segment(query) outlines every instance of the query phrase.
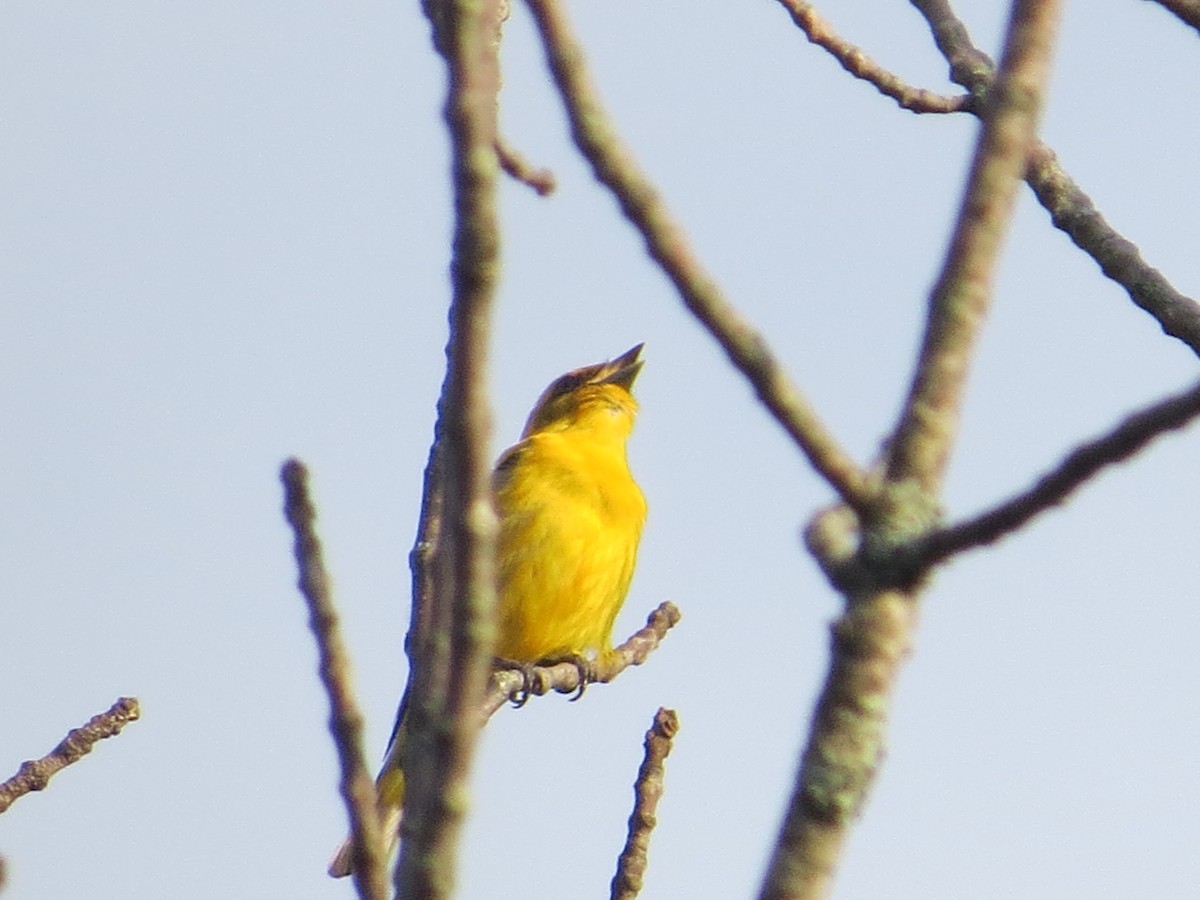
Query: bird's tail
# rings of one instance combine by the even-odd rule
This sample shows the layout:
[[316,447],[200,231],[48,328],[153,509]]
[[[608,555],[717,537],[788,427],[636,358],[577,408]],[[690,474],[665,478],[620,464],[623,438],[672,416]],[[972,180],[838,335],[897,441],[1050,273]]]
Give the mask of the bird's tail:
[[[401,806],[396,806],[380,810],[382,831],[385,841],[386,853],[385,858],[390,861],[399,843],[399,825],[402,814]],[[328,872],[331,877],[340,878],[351,875],[353,871],[353,845],[351,837],[347,837],[335,855],[328,868]]]

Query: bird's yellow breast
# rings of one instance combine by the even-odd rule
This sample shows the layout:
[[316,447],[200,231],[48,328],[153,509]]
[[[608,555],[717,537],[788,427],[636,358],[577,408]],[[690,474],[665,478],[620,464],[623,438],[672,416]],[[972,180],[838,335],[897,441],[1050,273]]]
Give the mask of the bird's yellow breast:
[[632,423],[632,410],[597,410],[594,420],[529,436],[506,455],[497,472],[496,502],[500,525],[497,550],[498,626],[497,656],[528,662],[565,654],[602,655],[611,649],[613,624],[629,588],[646,511],[644,496],[631,475],[625,456],[625,440]]

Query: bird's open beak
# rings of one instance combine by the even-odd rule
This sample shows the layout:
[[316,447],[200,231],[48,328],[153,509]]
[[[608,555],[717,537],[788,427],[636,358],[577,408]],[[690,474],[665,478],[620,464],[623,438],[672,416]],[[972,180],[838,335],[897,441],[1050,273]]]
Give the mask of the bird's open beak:
[[605,383],[618,385],[629,391],[643,364],[639,356],[645,344],[638,344],[622,355],[602,366],[594,379],[594,383]]

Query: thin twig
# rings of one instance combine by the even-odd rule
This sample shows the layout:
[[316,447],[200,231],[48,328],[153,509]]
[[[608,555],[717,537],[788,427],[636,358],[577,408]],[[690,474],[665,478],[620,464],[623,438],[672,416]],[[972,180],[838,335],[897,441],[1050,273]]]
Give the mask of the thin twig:
[[[483,718],[488,718],[527,687],[530,694],[540,696],[552,691],[559,693],[575,693],[580,685],[579,667],[572,663],[561,663],[546,667],[535,666],[530,669],[528,686],[521,672],[510,670],[493,671],[482,708]],[[671,628],[680,621],[681,613],[673,603],[666,601],[659,605],[649,616],[646,625],[598,663],[597,682],[609,683],[629,667],[641,665],[658,646]]]
[[1200,383],[1185,392],[1169,397],[1127,417],[1109,432],[1073,449],[1055,469],[1039,478],[1032,486],[991,510],[966,521],[936,531],[917,543],[913,550],[914,564],[923,569],[964,550],[991,543],[1022,526],[1037,515],[1059,504],[1100,470],[1129,458],[1163,433],[1184,427],[1200,414]]
[[759,398],[798,445],[814,467],[849,505],[860,508],[868,502],[861,470],[829,432],[768,347],[764,338],[735,310],[695,256],[682,229],[618,137],[588,73],[581,46],[573,33],[560,0],[528,0],[545,48],[548,63],[568,113],[574,141],[591,164],[598,180],[612,191],[627,218],[641,232],[651,257],[659,264],[675,286],[688,310],[710,331],[738,369],[749,379]]
[[1036,131],[1059,6],[1057,2],[1029,3],[1014,4],[1013,20],[1000,72],[990,93],[965,195],[945,263],[930,298],[930,311],[917,370],[891,449],[887,473],[889,482],[912,481],[928,494],[936,495],[948,461],[973,348],[990,304],[991,282]]
[[284,506],[285,516],[294,533],[294,552],[299,572],[298,586],[308,606],[310,627],[316,640],[319,657],[319,675],[330,702],[329,728],[334,738],[341,771],[340,791],[347,808],[353,851],[353,875],[359,896],[367,900],[384,900],[387,896],[387,863],[379,818],[376,812],[375,787],[366,764],[362,744],[364,719],[355,702],[351,682],[349,657],[338,629],[338,618],[332,598],[329,576],[323,561],[321,544],[315,530],[316,515],[309,490],[307,467],[298,459],[290,459],[282,466],[281,475],[285,496]]
[[627,841],[619,857],[616,873],[611,884],[611,900],[634,900],[642,888],[648,861],[648,851],[650,835],[656,825],[656,810],[664,790],[664,762],[672,748],[672,741],[679,728],[678,717],[674,710],[659,708],[652,725],[645,735],[645,754],[634,785],[635,803],[629,819]]
[[1040,202],[1051,215],[1053,224],[1069,236],[1074,243],[1094,259],[1107,277],[1124,287],[1135,304],[1154,318],[1166,334],[1181,341],[1200,356],[1200,303],[1176,290],[1161,272],[1147,263],[1134,243],[1121,235],[1107,222],[1088,197],[1064,170],[1051,150],[1039,142],[1032,153],[1026,179]]
[[140,707],[137,698],[120,698],[105,712],[92,717],[86,724],[70,731],[62,741],[43,758],[23,762],[15,774],[0,786],[0,813],[5,812],[16,799],[28,793],[45,790],[51,778],[61,770],[91,752],[96,742],[116,735],[130,722],[140,718]]
[[958,18],[947,0],[910,0],[911,4],[921,13],[929,26],[936,45],[950,66],[950,79],[976,95],[985,95],[994,76],[994,62],[972,43],[964,23]]
[[438,13],[434,36],[447,61],[449,88],[445,114],[450,133],[455,200],[450,327],[446,374],[439,403],[438,446],[432,455],[431,469],[440,475],[440,531],[432,560],[432,594],[414,646],[409,714],[412,718],[403,766],[406,776],[404,838],[394,880],[398,897],[437,900],[452,895],[459,837],[466,810],[463,801],[480,723],[478,712],[489,675],[494,637],[494,556],[495,518],[491,503],[489,447],[490,421],[484,390],[491,308],[499,273],[499,226],[496,202],[498,58],[499,30],[508,10],[504,0],[450,0],[426,6]]
[[[502,169],[507,175],[531,188],[540,196],[548,195],[556,189],[556,179],[551,169],[535,167],[498,133],[494,149]],[[449,61],[448,43],[445,34],[444,13],[440,4],[427,0],[423,0],[423,7],[434,28],[434,43],[437,50]],[[510,9],[508,0],[497,0],[495,7],[496,28],[493,34],[494,45],[498,48],[501,40],[503,23],[508,20]]]
[[[1050,213],[1053,224],[1099,264],[1104,275],[1122,286],[1136,305],[1155,318],[1165,333],[1183,342],[1200,356],[1200,303],[1177,290],[1163,274],[1143,259],[1137,246],[1114,229],[1097,209],[1088,196],[1066,173],[1049,147],[1038,140],[1031,153],[1025,178],[1043,207]],[[994,67],[991,60],[972,43],[964,23],[956,16],[946,0],[910,0],[926,20],[938,48],[949,64],[952,79],[980,97],[986,96],[994,80]]]
[[501,167],[510,177],[530,187],[540,196],[546,196],[554,192],[557,185],[554,172],[547,168],[534,166],[510,144],[502,137],[498,137],[496,143],[496,151]]
[[780,4],[788,11],[796,25],[802,30],[810,42],[828,51],[847,72],[873,85],[882,94],[895,100],[900,107],[915,113],[943,114],[963,111],[975,102],[973,95],[946,96],[921,88],[914,87],[873,60],[860,48],[838,35],[831,25],[816,9],[815,5],[802,0],[779,0]]
[[1185,23],[1200,31],[1200,0],[1154,0],[1168,10]]

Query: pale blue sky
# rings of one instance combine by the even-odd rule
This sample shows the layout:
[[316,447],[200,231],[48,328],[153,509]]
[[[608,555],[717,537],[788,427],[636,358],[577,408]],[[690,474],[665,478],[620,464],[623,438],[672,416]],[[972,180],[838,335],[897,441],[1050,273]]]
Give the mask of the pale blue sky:
[[[381,756],[404,673],[407,567],[445,342],[449,213],[442,68],[416,3],[43,3],[0,5],[0,634],[0,778],[124,693],[141,697],[144,718],[0,818],[13,900],[101,897],[350,897],[323,869],[345,829],[325,708],[281,514],[277,466],[293,453],[309,463],[374,758]],[[669,767],[644,898],[753,896],[789,789],[804,725],[826,664],[826,628],[837,602],[798,543],[801,525],[830,495],[680,304],[571,146],[523,5],[515,3],[504,46],[503,129],[511,142],[561,181],[550,200],[504,183],[505,264],[492,366],[496,453],[514,440],[532,401],[553,376],[647,342],[631,461],[651,504],[639,570],[617,633],[624,637],[663,598],[677,602],[685,619],[649,663],[572,705],[555,696],[494,717],[481,750],[461,875],[462,898],[603,897],[622,841],[644,731],[660,704],[678,709],[682,727]],[[1020,535],[938,573],[898,696],[886,766],[845,860],[836,898],[1191,897],[1200,879],[1197,746],[1197,433],[1165,439]],[[977,126],[969,117],[914,117],[847,75],[768,1],[570,3],[608,106],[729,297],[759,326],[848,448],[868,460],[896,416]],[[1124,412],[1193,382],[1197,361],[1100,275],[1024,192],[974,376],[946,502],[955,517],[1007,495]],[[1100,0],[1070,4],[1045,125],[1046,137],[1102,210],[1184,292],[1200,292],[1200,128],[1194,115],[1200,39],[1151,2]],[[843,34],[912,81],[946,91],[945,66],[907,3],[829,1],[820,7]],[[997,49],[1001,3],[957,3],[983,48]]]

